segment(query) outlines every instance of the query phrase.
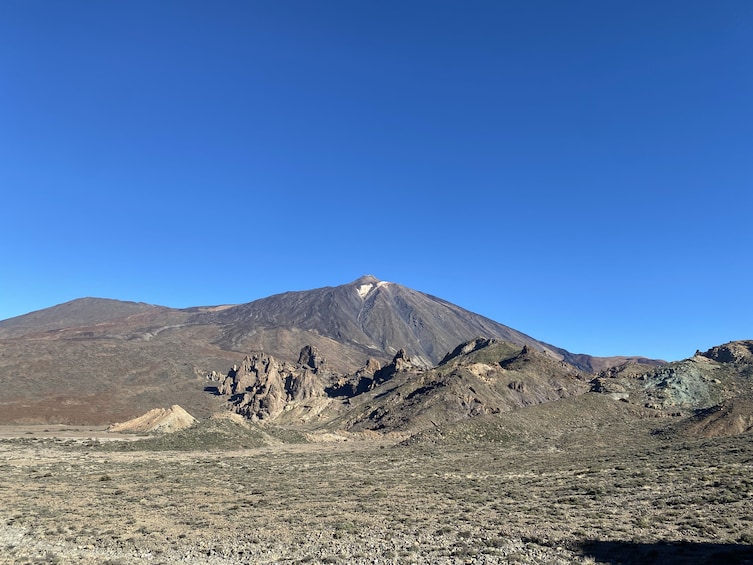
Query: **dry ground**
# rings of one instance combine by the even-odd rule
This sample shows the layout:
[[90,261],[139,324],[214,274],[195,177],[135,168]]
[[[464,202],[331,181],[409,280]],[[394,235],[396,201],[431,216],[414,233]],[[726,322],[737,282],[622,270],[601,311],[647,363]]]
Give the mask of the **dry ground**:
[[644,434],[639,441],[591,442],[589,438],[521,443],[477,443],[406,447],[379,440],[286,445],[239,451],[121,451],[125,444],[73,437],[54,439],[20,435],[21,439],[0,440],[0,563],[160,564],[328,563],[753,563],[753,437],[675,442]]

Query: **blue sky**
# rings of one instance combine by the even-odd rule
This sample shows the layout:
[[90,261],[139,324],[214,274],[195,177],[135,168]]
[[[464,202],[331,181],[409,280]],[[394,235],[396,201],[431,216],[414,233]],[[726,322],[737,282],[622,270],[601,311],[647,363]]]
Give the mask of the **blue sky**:
[[637,354],[673,360],[730,340],[752,338],[753,162],[753,2],[455,1],[71,1],[6,0],[0,4],[0,320],[88,295],[180,307],[246,302],[275,293],[344,284],[368,273],[445,299],[570,351],[602,355]]

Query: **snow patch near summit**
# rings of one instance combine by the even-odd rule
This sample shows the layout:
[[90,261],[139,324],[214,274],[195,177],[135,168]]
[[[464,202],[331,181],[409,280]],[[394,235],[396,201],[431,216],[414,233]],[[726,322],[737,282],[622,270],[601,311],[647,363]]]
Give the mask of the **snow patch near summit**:
[[361,298],[364,299],[374,288],[378,288],[389,283],[385,281],[380,281],[375,284],[371,283],[363,284],[359,285],[356,290]]
[[373,284],[363,284],[357,287],[357,291],[361,298],[365,298],[365,297],[370,291],[374,286]]

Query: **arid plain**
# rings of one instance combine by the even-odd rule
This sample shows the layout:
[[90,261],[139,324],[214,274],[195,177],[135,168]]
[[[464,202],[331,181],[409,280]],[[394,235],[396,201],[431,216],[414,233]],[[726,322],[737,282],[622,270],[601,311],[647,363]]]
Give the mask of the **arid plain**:
[[[565,425],[518,428],[478,423],[452,427],[440,442],[429,436],[406,442],[398,435],[354,434],[330,435],[305,442],[301,436],[278,430],[277,438],[227,420],[156,439],[113,441],[97,428],[28,429],[19,437],[0,440],[0,496],[3,520],[0,526],[0,563],[165,564],[320,563],[750,563],[753,559],[753,447],[750,436],[679,441],[652,433],[658,422],[650,419],[629,419],[595,409],[578,417],[586,399],[578,397],[563,415]],[[526,410],[530,419],[541,421],[536,407]]]

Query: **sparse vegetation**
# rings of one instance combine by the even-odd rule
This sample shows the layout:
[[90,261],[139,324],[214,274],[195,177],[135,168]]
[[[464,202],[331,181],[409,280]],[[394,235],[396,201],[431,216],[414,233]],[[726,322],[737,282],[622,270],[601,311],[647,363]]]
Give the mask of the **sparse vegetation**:
[[221,563],[372,563],[377,555],[388,562],[593,563],[606,559],[640,563],[651,551],[663,557],[662,563],[681,563],[689,555],[708,557],[725,553],[731,559],[752,558],[753,443],[750,436],[670,442],[649,432],[656,423],[647,419],[628,425],[600,421],[604,442],[594,442],[591,428],[553,436],[545,425],[505,442],[445,439],[441,444],[417,442],[405,447],[377,441],[281,444],[244,449],[231,442],[214,441],[214,451],[206,451],[204,444],[176,450],[169,444],[126,442],[128,450],[113,450],[103,441],[95,448],[80,443],[20,440],[0,442],[3,465],[0,480],[4,522],[0,524],[0,539],[5,544],[0,563],[74,562],[139,564],[149,554],[154,562]]

